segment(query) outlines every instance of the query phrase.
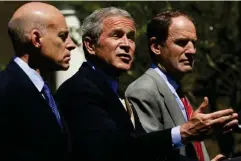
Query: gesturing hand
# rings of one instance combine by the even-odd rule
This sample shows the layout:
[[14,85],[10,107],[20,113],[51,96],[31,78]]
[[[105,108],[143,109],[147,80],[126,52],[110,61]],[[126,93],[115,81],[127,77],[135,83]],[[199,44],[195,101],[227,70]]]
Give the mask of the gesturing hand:
[[211,161],[220,161],[226,158],[223,154],[219,154],[215,156]]
[[202,140],[209,135],[214,131],[217,129],[222,129],[223,132],[227,132],[232,130],[232,126],[233,127],[238,124],[238,114],[234,113],[233,109],[229,109],[221,110],[211,113],[205,114],[204,112],[208,107],[209,102],[207,97],[204,97],[204,100],[197,110],[193,112],[189,121],[184,124],[180,126],[180,130],[182,141],[184,144],[189,142],[190,141],[200,141]]

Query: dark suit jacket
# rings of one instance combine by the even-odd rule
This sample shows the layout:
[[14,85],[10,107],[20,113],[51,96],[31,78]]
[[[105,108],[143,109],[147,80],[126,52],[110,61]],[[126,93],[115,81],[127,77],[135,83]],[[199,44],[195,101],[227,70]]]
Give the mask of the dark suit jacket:
[[45,161],[66,160],[68,153],[68,143],[67,136],[61,129],[57,121],[55,116],[46,102],[29,78],[19,66],[12,60],[5,70],[1,72],[0,77],[0,125],[1,129],[0,136],[0,141],[1,149],[0,160],[9,161]]
[[110,160],[119,160],[132,159],[137,160],[139,159],[154,160],[159,157],[161,161],[172,148],[171,134],[170,129],[161,132],[145,133],[143,129],[140,127],[140,123],[137,116],[135,116],[135,120],[137,128],[135,130],[127,113],[119,100],[117,95],[111,89],[107,82],[98,71],[94,71],[87,63],[83,63],[78,72],[60,86],[56,93],[56,100],[58,103],[59,107],[62,111],[70,131],[70,136],[72,139],[74,157],[83,157],[87,160],[105,161]]

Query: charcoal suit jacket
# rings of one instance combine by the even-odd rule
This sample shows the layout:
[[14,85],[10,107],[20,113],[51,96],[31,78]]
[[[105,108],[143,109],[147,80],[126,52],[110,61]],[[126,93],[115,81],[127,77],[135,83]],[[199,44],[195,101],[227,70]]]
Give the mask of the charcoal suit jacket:
[[69,129],[73,145],[73,153],[76,158],[85,158],[85,160],[99,161],[135,159],[136,160],[140,159],[149,160],[165,160],[165,156],[172,148],[171,131],[168,129],[160,132],[146,133],[141,126],[138,118],[134,110],[135,120],[135,129],[133,126],[129,116],[119,99],[105,79],[97,70],[93,70],[90,65],[84,62],[78,72],[60,86],[56,93],[55,98],[60,108],[63,113]]
[[1,129],[0,136],[0,144],[2,147],[0,153],[0,160],[9,161],[58,161],[62,161],[69,160],[70,147],[67,135],[65,129],[61,129],[51,109],[41,94],[23,70],[12,60],[8,65],[5,70],[1,72],[0,77],[0,125]]

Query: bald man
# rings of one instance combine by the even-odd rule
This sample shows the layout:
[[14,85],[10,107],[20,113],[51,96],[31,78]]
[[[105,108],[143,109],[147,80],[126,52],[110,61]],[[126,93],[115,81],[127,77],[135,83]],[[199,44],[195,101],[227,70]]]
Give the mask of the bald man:
[[0,125],[1,129],[0,136],[0,141],[1,149],[0,160],[9,161],[58,161],[71,160],[67,157],[72,148],[68,139],[67,130],[62,116],[58,108],[46,83],[47,76],[50,72],[58,70],[67,70],[69,66],[70,51],[76,47],[69,35],[68,29],[64,17],[57,8],[45,3],[35,2],[31,2],[25,4],[16,10],[8,24],[8,31],[15,51],[15,55],[6,68],[0,75]]

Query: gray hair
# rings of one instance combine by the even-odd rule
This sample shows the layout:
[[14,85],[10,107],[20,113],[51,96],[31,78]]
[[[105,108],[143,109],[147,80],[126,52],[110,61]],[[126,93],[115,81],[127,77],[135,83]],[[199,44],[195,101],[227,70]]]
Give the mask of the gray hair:
[[131,15],[125,10],[119,8],[113,7],[106,7],[108,8],[103,8],[95,10],[93,13],[84,19],[81,29],[82,36],[82,40],[84,40],[84,38],[88,36],[89,37],[96,43],[98,42],[99,37],[101,34],[103,27],[103,20],[108,17],[117,16],[125,17],[134,21]]

